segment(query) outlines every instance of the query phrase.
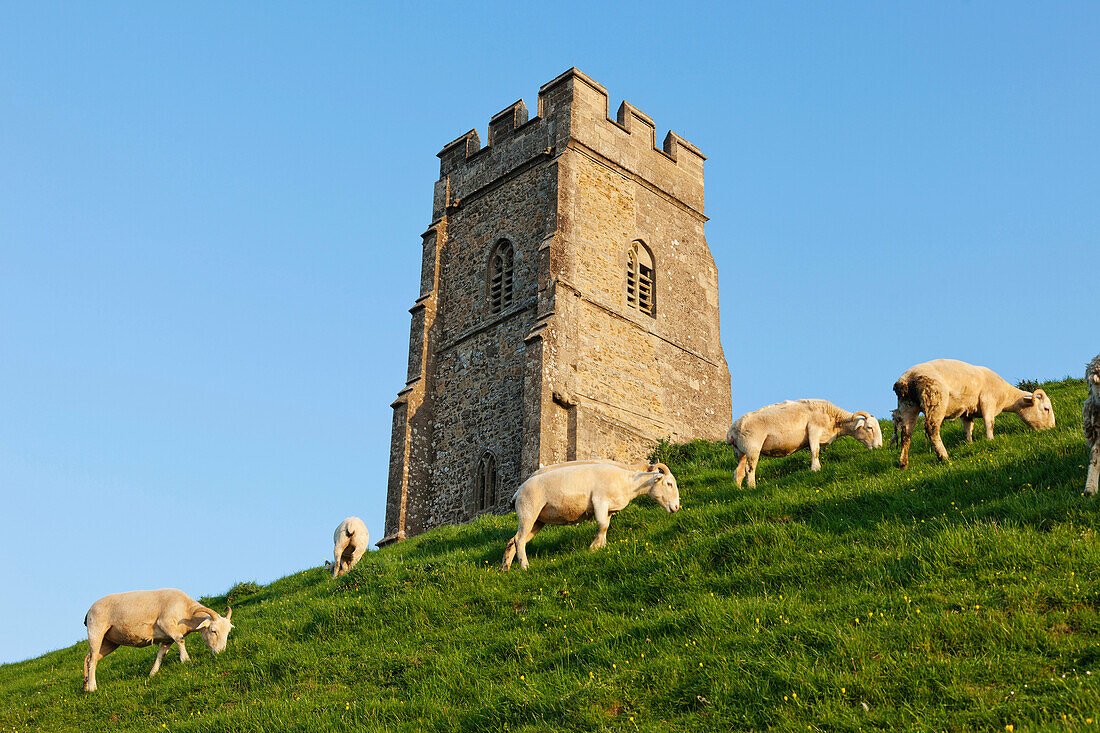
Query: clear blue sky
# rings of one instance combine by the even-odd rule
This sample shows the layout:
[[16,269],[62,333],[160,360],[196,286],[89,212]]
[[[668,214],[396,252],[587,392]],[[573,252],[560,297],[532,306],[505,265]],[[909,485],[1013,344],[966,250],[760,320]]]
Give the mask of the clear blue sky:
[[779,399],[812,396],[888,416],[894,379],[912,363],[947,355],[991,366],[1011,380],[1079,375],[1100,344],[1095,332],[1100,231],[1100,9],[1093,3],[652,3],[635,1],[599,9],[586,2],[408,5],[404,4],[7,4],[0,12],[0,498],[0,662],[22,659],[82,639],[84,611],[101,594],[173,585],[196,595],[222,592],[239,580],[266,581],[321,562],[331,551],[331,532],[343,517],[356,513],[381,538],[392,402],[405,377],[410,307],[418,292],[420,234],[429,224],[440,147],[470,129],[522,96],[533,111],[539,86],[574,65],[608,87],[613,111],[624,97],[656,120],[659,140],[669,126],[706,152],[708,238],[720,271],[723,342],[732,373],[735,415]]

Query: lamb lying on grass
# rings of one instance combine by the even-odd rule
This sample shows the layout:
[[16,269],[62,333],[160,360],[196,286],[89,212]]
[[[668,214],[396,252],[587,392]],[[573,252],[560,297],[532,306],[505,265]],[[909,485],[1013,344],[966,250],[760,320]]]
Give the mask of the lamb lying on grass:
[[225,650],[228,635],[233,627],[230,621],[232,613],[230,608],[224,617],[195,601],[183,591],[175,589],[121,592],[105,596],[92,605],[84,620],[88,632],[89,650],[84,662],[84,690],[90,692],[97,690],[96,673],[97,662],[121,646],[142,647],[159,642],[160,647],[149,677],[157,673],[168,649],[174,641],[178,646],[181,663],[190,661],[183,641],[186,635],[199,630],[204,640],[215,655]]

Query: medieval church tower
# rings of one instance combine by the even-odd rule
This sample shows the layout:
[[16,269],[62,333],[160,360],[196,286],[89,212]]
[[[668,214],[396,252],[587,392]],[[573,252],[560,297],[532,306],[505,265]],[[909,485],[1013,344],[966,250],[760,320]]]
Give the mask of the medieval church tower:
[[625,102],[610,120],[606,89],[574,68],[541,87],[536,118],[520,100],[491,118],[485,147],[474,129],[442,148],[431,223],[424,235],[420,294],[413,306],[407,383],[394,402],[385,536],[380,545],[505,506],[522,480],[541,465],[592,457],[643,461],[659,437],[723,439],[731,421],[730,376],[720,343],[717,271],[704,235],[703,153],[671,131],[657,149],[653,120]]

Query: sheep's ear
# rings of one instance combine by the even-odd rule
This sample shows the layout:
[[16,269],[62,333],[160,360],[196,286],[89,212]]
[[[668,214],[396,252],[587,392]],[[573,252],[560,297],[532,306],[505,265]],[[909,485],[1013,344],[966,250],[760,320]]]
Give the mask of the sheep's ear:
[[855,428],[859,428],[863,427],[866,423],[866,417],[860,415],[855,422]]
[[1034,403],[1036,397],[1035,393],[1030,393],[1032,394],[1025,395],[1023,399],[1025,403],[1032,404]]
[[206,619],[201,622],[197,627],[196,625],[196,630],[201,630],[207,628],[211,625],[211,620],[208,616]]

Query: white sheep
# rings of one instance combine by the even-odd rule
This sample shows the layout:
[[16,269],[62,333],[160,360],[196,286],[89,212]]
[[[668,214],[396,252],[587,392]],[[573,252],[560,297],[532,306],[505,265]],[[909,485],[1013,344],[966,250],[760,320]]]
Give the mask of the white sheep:
[[369,542],[369,534],[365,524],[359,517],[348,517],[339,524],[334,533],[334,561],[331,566],[334,579],[350,571],[359,561],[368,548]]
[[960,418],[964,427],[966,442],[972,442],[973,420],[979,417],[983,419],[987,441],[993,439],[994,418],[1003,411],[1014,412],[1032,429],[1047,429],[1055,427],[1055,416],[1050,398],[1040,389],[1030,392],[1016,388],[990,369],[951,359],[939,359],[912,366],[895,382],[894,389],[899,404],[894,413],[896,436],[900,434],[901,451],[898,466],[907,468],[911,437],[920,411],[925,413],[925,430],[938,458],[946,461],[949,457],[940,436],[940,428],[945,419]]
[[611,516],[625,508],[631,500],[646,493],[669,512],[677,512],[681,506],[675,478],[664,464],[641,464],[645,469],[641,470],[617,462],[596,460],[568,462],[543,468],[528,478],[513,495],[519,530],[507,543],[500,571],[507,571],[518,554],[521,568],[528,569],[525,546],[543,526],[573,524],[594,517],[598,526],[597,535],[589,548],[594,550],[606,545],[606,536]]
[[748,489],[755,488],[759,456],[784,457],[802,449],[809,449],[811,456],[811,471],[819,471],[821,467],[819,456],[820,448],[829,445],[839,437],[847,435],[855,438],[869,448],[878,448],[882,446],[881,428],[874,416],[864,411],[850,413],[823,399],[803,399],[770,405],[743,415],[735,421],[727,433],[727,443],[732,446],[739,459],[734,478],[739,489],[746,476]]
[[224,651],[229,632],[234,628],[231,622],[232,610],[228,610],[224,617],[195,601],[183,591],[176,589],[161,589],[110,594],[99,599],[91,606],[84,620],[88,633],[89,651],[84,661],[84,690],[90,692],[97,690],[96,673],[97,662],[121,646],[144,647],[156,642],[161,645],[149,676],[156,675],[167,651],[173,642],[177,644],[181,663],[190,661],[183,641],[186,635],[198,630],[214,655]]

